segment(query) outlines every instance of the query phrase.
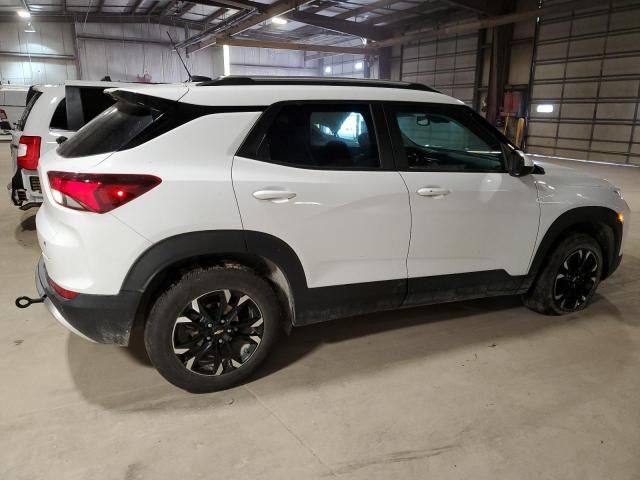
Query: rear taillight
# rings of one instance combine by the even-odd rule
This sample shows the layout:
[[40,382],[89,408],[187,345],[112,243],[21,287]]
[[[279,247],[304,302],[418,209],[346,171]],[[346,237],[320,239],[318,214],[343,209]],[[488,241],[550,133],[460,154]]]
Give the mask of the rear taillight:
[[48,278],[48,282],[49,284],[57,294],[64,298],[68,300],[72,299],[78,296],[78,292],[73,292],[75,291],[68,290],[62,287],[56,283],[50,278]]
[[59,204],[72,209],[89,211],[97,213],[106,213],[142,195],[161,183],[161,179],[151,175],[125,174],[97,174],[50,171],[48,177],[53,199]]
[[37,169],[40,156],[41,137],[37,136],[28,136],[22,135],[19,140],[19,148],[17,160],[18,167],[28,170],[35,170]]

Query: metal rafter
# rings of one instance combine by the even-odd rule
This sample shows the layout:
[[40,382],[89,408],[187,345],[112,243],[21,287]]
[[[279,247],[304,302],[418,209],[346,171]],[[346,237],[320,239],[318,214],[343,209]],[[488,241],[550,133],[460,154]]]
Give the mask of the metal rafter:
[[132,14],[136,13],[136,12],[144,0],[136,0],[136,1],[131,8],[128,13]]
[[498,2],[490,2],[487,0],[439,0],[442,2],[450,5],[451,6],[460,8],[482,14],[488,14],[491,10],[491,3],[500,3]]
[[275,16],[282,15],[293,9],[311,2],[308,0],[278,0],[268,7],[264,12],[250,16],[246,19],[241,20],[236,24],[231,24],[231,17],[222,25],[217,26],[212,32],[206,32],[190,38],[178,45],[182,47],[187,46],[187,53],[191,53],[215,44],[216,40],[215,35],[223,35],[229,37],[248,29]]
[[557,4],[553,4],[540,8],[530,9],[508,14],[488,17],[481,19],[447,24],[417,32],[413,32],[397,36],[381,42],[377,43],[377,47],[385,47],[439,36],[473,32],[482,29],[491,28],[518,22],[532,18],[561,13],[578,9],[583,9],[600,6],[602,5],[602,0],[573,0],[565,3]]
[[382,40],[393,36],[393,32],[383,27],[378,27],[371,25],[367,25],[361,22],[357,22],[305,12],[303,11],[292,11],[286,14],[286,18],[302,23],[356,36],[366,38],[373,40]]
[[340,19],[347,19],[359,16],[372,11],[386,7],[399,2],[399,0],[380,0],[355,9],[344,12],[334,16],[333,18]]
[[170,0],[164,7],[161,12],[160,14],[164,16],[168,15],[169,13],[179,0]]
[[220,8],[220,9],[211,14],[205,18],[202,22],[205,27],[212,21],[224,15],[228,12],[228,9],[224,8]]
[[210,6],[223,7],[230,7],[234,9],[241,10],[256,10],[261,11],[265,10],[268,6],[267,4],[246,0],[216,0],[212,1],[202,0],[198,0],[193,3]]
[[[32,13],[32,20],[42,23],[72,23],[76,22],[99,23],[128,23],[145,23],[158,24],[170,26],[185,26],[197,30],[201,30],[203,25],[199,22],[177,18],[172,18],[155,14],[141,14],[105,13],[88,13],[84,12],[70,13],[63,13]],[[10,14],[0,14],[0,23],[15,22],[15,12]]]
[[248,47],[268,48],[292,50],[329,52],[338,53],[363,54],[376,54],[378,50],[372,47],[346,47],[327,45],[294,43],[244,39],[227,37],[217,39],[217,45],[226,45]]
[[439,5],[431,3],[426,3],[402,10],[394,11],[390,13],[383,15],[372,17],[364,21],[364,23],[374,25],[380,24],[389,25],[405,19],[411,19],[420,16],[432,15],[432,14],[443,11],[449,11],[452,9],[445,5]]

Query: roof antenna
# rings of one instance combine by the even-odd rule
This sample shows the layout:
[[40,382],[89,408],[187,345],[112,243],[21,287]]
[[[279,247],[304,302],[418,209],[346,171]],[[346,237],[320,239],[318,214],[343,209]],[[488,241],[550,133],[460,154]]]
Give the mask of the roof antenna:
[[184,61],[175,44],[168,30],[167,32],[166,32],[170,40],[171,44],[173,48],[177,54],[184,68],[187,73],[189,81],[191,82],[192,80],[192,76]]

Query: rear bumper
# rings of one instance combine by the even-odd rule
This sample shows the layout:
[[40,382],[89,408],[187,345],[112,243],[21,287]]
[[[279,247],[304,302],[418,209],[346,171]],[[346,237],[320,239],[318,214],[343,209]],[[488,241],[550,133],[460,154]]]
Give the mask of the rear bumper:
[[10,197],[14,205],[19,207],[23,210],[39,206],[43,200],[39,177],[36,171],[24,171],[18,167],[10,183],[7,187],[9,191]]
[[140,293],[125,291],[115,295],[104,295],[80,294],[71,300],[63,299],[49,287],[46,268],[42,257],[38,263],[35,277],[36,287],[39,295],[45,298],[44,304],[55,319],[75,334],[94,342],[106,344],[128,345],[131,332],[140,298]]

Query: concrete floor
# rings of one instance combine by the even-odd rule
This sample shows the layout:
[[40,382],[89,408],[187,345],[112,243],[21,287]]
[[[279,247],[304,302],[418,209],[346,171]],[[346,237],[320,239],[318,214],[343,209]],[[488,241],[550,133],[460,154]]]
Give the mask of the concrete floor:
[[[640,470],[640,216],[636,220],[621,269],[601,287],[593,305],[586,311],[558,319],[538,315],[523,308],[517,298],[491,299],[385,313],[299,329],[279,343],[277,350],[253,381],[244,386],[218,394],[190,395],[169,385],[153,370],[140,349],[93,345],[65,331],[40,305],[21,311],[12,306],[17,295],[34,294],[33,271],[38,255],[33,212],[21,213],[4,198],[0,203],[0,358],[0,479],[99,479],[232,478],[309,479],[327,477],[350,479],[428,478],[444,479],[639,479]],[[622,187],[633,210],[640,211],[640,169],[573,164],[611,179]],[[8,145],[0,143],[0,179],[9,179]]]

